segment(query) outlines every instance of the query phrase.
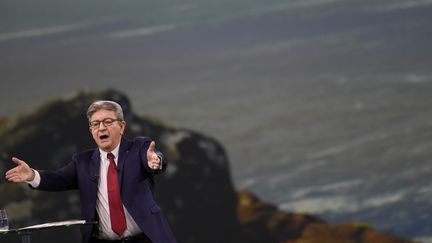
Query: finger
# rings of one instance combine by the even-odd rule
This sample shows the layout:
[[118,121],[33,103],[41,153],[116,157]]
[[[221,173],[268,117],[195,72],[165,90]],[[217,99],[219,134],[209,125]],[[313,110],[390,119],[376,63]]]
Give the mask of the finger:
[[10,170],[6,172],[5,178],[9,180],[9,179],[13,177],[15,173],[11,170]]
[[6,179],[11,178],[15,176],[19,176],[20,174],[20,172],[16,169],[18,168],[13,168],[15,169],[12,169],[8,171],[7,171],[5,175]]
[[160,161],[154,159],[156,158],[153,157],[152,161],[149,162],[149,164],[150,168],[154,169],[158,169],[160,166]]
[[10,174],[6,175],[6,179],[8,179],[10,181],[14,181],[19,179],[20,177],[18,173],[15,172],[11,172],[13,173],[8,173]]
[[160,161],[157,159],[153,158],[151,162],[152,165],[155,166],[159,166],[160,165]]
[[6,178],[8,178],[8,176],[11,176],[13,172],[13,169],[9,170],[5,173]]
[[14,173],[14,175],[6,176],[6,179],[10,181],[14,181],[18,178],[17,177]]
[[155,167],[154,163],[150,162],[149,163],[148,165],[150,169],[154,170],[155,168]]
[[19,170],[18,167],[14,167],[16,168],[10,169],[10,170],[6,172],[6,176],[11,176],[19,172],[17,171]]
[[14,176],[8,179],[8,180],[12,182],[22,182],[25,180],[20,176]]

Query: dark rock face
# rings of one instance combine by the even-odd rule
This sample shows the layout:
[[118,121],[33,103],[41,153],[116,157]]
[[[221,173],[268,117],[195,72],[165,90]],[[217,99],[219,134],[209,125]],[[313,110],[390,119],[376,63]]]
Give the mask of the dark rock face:
[[270,242],[293,243],[409,243],[411,241],[398,238],[394,236],[377,232],[369,225],[357,223],[348,223],[336,225],[332,225],[328,224],[321,219],[311,215],[296,213],[289,213],[279,210],[271,204],[265,203],[249,192],[238,192],[238,207],[237,205],[238,219],[242,225],[243,237],[249,237],[250,240],[243,242]]
[[[247,242],[251,243],[274,242],[395,242],[408,242],[374,232],[372,229],[355,226],[332,226],[315,217],[301,214],[293,214],[280,211],[273,206],[263,202],[247,192],[235,193],[229,172],[229,163],[223,147],[213,139],[189,130],[171,128],[153,119],[136,116],[127,97],[115,91],[109,90],[101,93],[80,93],[71,98],[53,101],[34,111],[11,120],[1,119],[0,126],[0,148],[2,159],[0,170],[2,174],[0,189],[0,207],[8,210],[11,226],[16,228],[46,222],[80,218],[79,198],[77,192],[73,191],[56,193],[29,190],[28,185],[8,183],[4,181],[4,172],[12,167],[11,157],[16,156],[24,160],[37,169],[56,169],[68,163],[73,153],[96,146],[90,135],[85,114],[87,108],[92,101],[100,99],[116,100],[123,107],[127,124],[126,137],[149,136],[155,140],[157,147],[169,158],[169,166],[164,174],[156,176],[157,198],[180,243],[212,243]],[[79,242],[80,234],[78,229],[56,229],[49,232],[36,232],[33,242],[54,242],[53,239],[61,239],[63,243]],[[17,237],[9,235],[2,238],[15,243]],[[325,237],[326,241],[320,241],[321,237]]]

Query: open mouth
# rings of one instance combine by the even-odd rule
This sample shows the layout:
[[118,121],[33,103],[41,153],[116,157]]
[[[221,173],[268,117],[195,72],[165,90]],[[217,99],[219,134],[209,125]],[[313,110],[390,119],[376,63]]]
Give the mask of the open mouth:
[[106,135],[101,135],[98,137],[102,140],[106,139],[110,136]]

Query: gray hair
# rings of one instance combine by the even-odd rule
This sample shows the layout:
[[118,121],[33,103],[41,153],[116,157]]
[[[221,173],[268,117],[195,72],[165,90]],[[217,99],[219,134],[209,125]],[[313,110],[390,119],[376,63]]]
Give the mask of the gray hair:
[[89,107],[87,111],[87,119],[90,121],[92,115],[96,112],[100,110],[107,110],[114,111],[116,115],[118,120],[123,121],[124,121],[123,111],[121,106],[117,103],[113,101],[105,100],[100,100],[93,102]]

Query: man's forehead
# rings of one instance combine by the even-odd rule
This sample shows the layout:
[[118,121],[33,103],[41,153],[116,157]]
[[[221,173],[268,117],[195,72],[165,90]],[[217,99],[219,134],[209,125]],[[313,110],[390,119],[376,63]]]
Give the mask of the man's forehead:
[[103,109],[99,110],[92,114],[91,119],[91,120],[95,119],[104,118],[115,118],[115,112],[111,110],[110,110]]

